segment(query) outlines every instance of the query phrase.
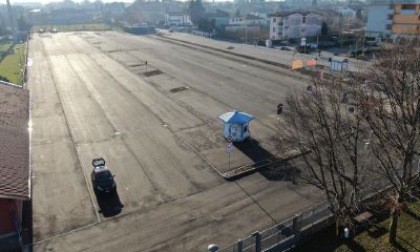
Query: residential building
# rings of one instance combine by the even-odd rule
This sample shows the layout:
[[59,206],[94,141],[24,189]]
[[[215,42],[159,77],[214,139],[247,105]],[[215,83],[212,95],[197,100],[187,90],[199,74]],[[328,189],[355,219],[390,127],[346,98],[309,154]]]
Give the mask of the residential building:
[[29,153],[29,133],[28,129],[29,109],[29,94],[28,90],[0,83],[0,98],[1,102],[0,111],[0,206],[0,249],[2,252],[15,251],[20,251],[22,238],[23,205],[30,200],[31,196]]
[[183,12],[171,12],[165,14],[165,26],[170,27],[174,27],[172,26],[178,27],[182,27],[191,26],[192,24],[191,20],[190,15]]
[[225,30],[232,33],[241,34],[242,38],[241,39],[245,42],[254,41],[260,38],[262,29],[263,26],[267,26],[267,19],[256,16],[250,14],[245,17],[235,17],[229,19],[229,25],[225,26]]
[[340,6],[335,9],[339,14],[346,18],[355,18],[356,16],[356,10],[353,9],[353,8],[346,6]]
[[230,18],[228,17],[216,17],[211,19],[215,20],[214,21],[214,23],[215,29],[219,30],[221,29],[225,29],[225,27],[229,26],[229,24]]
[[378,39],[386,38],[394,40],[400,37],[412,37],[420,35],[420,3],[415,4],[375,4],[368,7],[368,20],[366,25],[365,34],[366,37],[374,37]]
[[315,36],[319,35],[321,31],[322,20],[322,16],[316,13],[312,12],[285,12],[281,13],[275,13],[270,15],[270,40],[283,40],[293,38],[301,38]]
[[230,18],[229,23],[230,26],[253,26],[264,25],[267,23],[266,19],[256,16],[252,15],[248,15],[245,17],[236,17]]

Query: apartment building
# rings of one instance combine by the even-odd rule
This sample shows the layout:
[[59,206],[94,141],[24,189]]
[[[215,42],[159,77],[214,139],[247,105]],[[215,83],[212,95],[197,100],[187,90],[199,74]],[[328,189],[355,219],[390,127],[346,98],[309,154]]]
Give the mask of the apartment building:
[[181,27],[190,26],[192,25],[191,19],[189,14],[182,12],[169,12],[171,13],[166,13],[164,19],[165,17],[165,25],[169,27],[173,26],[177,27]]
[[270,40],[283,40],[293,38],[301,38],[305,37],[316,36],[320,34],[322,22],[322,16],[316,13],[312,12],[284,12],[280,13],[269,14],[270,20]]
[[365,31],[365,37],[374,37],[379,39],[386,38],[394,40],[400,37],[412,37],[420,35],[420,3],[415,4],[377,4],[369,6],[368,13],[368,20]]

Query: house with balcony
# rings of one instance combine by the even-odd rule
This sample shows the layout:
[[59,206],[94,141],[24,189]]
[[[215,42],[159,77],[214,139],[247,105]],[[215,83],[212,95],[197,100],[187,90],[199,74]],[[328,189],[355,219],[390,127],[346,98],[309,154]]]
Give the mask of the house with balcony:
[[232,26],[252,26],[265,25],[267,21],[266,20],[265,18],[264,18],[249,14],[250,15],[248,15],[244,17],[234,17],[229,19],[229,25]]
[[170,13],[166,13],[164,18],[165,26],[170,27],[184,27],[191,26],[192,24],[191,19],[189,14],[182,12],[168,12]]
[[247,16],[243,17],[235,17],[229,18],[229,23],[226,27],[225,25],[225,29],[227,32],[236,33],[241,33],[243,36],[243,40],[246,42],[257,39],[260,37],[260,32],[261,34],[262,27],[267,25],[267,19],[265,18],[259,17],[254,15],[248,14]]
[[375,4],[368,7],[368,19],[365,30],[365,37],[373,37],[380,40],[385,38],[395,40],[401,37],[414,37],[420,35],[420,4]]
[[279,13],[269,14],[270,20],[270,40],[285,40],[293,38],[301,38],[315,36],[319,35],[321,31],[322,21],[322,16],[314,12],[283,12]]

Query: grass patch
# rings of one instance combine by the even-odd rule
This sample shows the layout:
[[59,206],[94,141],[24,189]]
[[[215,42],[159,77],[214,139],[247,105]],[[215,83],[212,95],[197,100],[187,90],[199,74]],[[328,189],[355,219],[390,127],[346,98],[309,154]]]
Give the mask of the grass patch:
[[12,53],[5,56],[1,62],[0,65],[0,76],[7,78],[8,81],[15,84],[19,84],[21,78],[22,70],[24,66],[25,56],[25,44],[23,43],[21,44],[16,44],[13,48]]
[[305,243],[298,247],[293,251],[320,251],[327,252],[331,251],[338,252],[361,251],[388,252],[399,251],[420,252],[420,212],[415,212],[415,208],[420,210],[420,201],[418,201],[409,205],[409,209],[413,211],[402,212],[397,234],[397,244],[393,245],[388,242],[388,231],[390,222],[389,218],[375,225],[370,226],[369,228],[352,238],[347,240],[336,238],[335,233],[335,227],[331,227],[316,234]]
[[12,42],[8,41],[4,43],[1,43],[0,46],[0,52],[4,52],[8,50],[10,47],[11,45],[12,47]]
[[9,41],[8,41],[4,43],[1,43],[0,46],[0,58],[3,58],[5,54],[13,45],[13,43]]
[[80,24],[64,25],[44,26],[34,26],[32,29],[33,32],[37,32],[41,29],[42,29],[46,32],[48,32],[54,28],[59,32],[78,31],[98,31],[111,30],[112,28],[108,25],[101,23],[93,23],[89,24]]

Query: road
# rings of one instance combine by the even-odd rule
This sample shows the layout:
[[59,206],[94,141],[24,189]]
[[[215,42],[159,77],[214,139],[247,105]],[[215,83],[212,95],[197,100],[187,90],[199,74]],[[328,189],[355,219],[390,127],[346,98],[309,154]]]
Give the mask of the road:
[[[255,62],[229,58],[147,37],[135,36],[113,32],[100,33],[61,33],[50,35],[34,35],[29,44],[29,57],[33,63],[28,70],[28,85],[31,95],[31,119],[33,126],[31,147],[33,178],[33,217],[34,251],[202,251],[210,243],[218,243],[222,248],[257,230],[262,230],[322,200],[318,192],[304,185],[294,185],[284,176],[270,176],[265,173],[257,172],[233,181],[225,181],[217,171],[226,165],[227,156],[223,151],[225,143],[221,135],[221,126],[217,116],[234,108],[253,114],[257,118],[251,124],[253,137],[268,151],[276,151],[271,138],[278,132],[275,106],[293,89],[303,90],[307,84],[305,80],[279,74],[270,66],[255,66]],[[100,156],[105,157],[118,185],[117,193],[106,197],[94,194],[90,181],[91,159]],[[233,162],[250,162],[236,151]]]
[[[333,74],[340,72],[332,71],[330,69],[331,63],[329,62],[329,58],[337,58],[334,53],[322,50],[320,55],[314,52],[310,54],[306,54],[290,51],[286,51],[274,48],[269,48],[247,44],[240,44],[214,40],[199,36],[178,32],[170,33],[165,30],[160,30],[159,35],[165,38],[197,44],[214,48],[234,53],[236,52],[257,58],[268,60],[272,62],[290,66],[292,60],[300,60],[305,64],[306,60],[318,58],[317,64],[324,66],[326,72]],[[373,62],[344,57],[348,60],[347,70],[351,72],[358,72],[363,71],[367,68],[372,66]]]

